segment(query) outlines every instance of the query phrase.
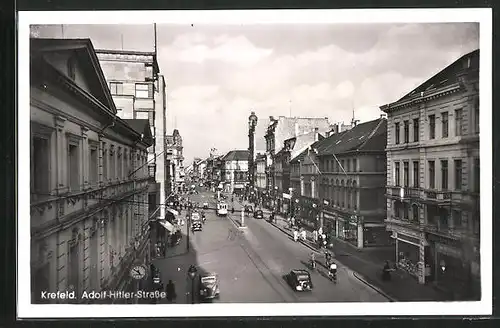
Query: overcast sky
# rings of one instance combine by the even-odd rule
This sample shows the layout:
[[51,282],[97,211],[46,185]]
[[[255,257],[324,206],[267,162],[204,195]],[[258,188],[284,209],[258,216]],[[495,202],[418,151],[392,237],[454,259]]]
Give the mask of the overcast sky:
[[[167,128],[170,135],[174,127],[179,129],[184,141],[184,151],[187,165],[192,162],[193,157],[206,157],[213,146],[223,153],[231,149],[248,149],[247,124],[249,114],[253,109],[259,118],[256,139],[256,150],[265,150],[263,135],[271,115],[329,117],[331,122],[351,121],[353,108],[356,118],[362,122],[380,117],[379,106],[396,100],[464,54],[479,48],[479,23],[448,23],[444,24],[410,24],[240,25],[157,25],[158,51],[160,71],[166,78],[168,87]],[[152,51],[154,42],[153,24],[145,25],[63,25],[42,26],[38,30],[40,37],[87,37],[91,39],[95,48],[122,49],[133,50]]]

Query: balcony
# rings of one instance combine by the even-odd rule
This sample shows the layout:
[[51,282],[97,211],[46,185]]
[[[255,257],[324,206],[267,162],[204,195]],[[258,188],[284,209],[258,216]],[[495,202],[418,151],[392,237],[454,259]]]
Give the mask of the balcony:
[[389,216],[385,221],[386,224],[388,228],[395,225],[398,226],[413,229],[419,229],[420,225],[421,224],[417,221],[411,220],[408,218],[402,218],[394,216]]
[[411,199],[420,198],[421,196],[421,188],[411,187],[391,186],[387,186],[387,195],[401,199]]
[[439,222],[437,223],[430,223],[425,226],[425,231],[432,234],[453,239],[458,240],[462,240],[468,238],[477,239],[478,235],[467,229],[462,227],[453,227]]

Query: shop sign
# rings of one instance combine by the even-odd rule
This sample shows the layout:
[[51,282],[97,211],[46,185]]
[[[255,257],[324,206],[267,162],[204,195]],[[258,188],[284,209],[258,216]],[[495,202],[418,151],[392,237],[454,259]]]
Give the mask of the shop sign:
[[462,258],[462,251],[456,248],[452,247],[448,245],[442,244],[435,244],[436,248],[436,252],[442,253],[442,254],[457,258]]
[[287,194],[288,193],[283,193],[283,198],[287,199],[291,199],[291,195]]

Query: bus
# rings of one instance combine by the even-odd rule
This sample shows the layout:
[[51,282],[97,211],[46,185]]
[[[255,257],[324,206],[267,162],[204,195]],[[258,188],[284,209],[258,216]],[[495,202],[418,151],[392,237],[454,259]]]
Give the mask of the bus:
[[227,204],[223,202],[219,202],[217,205],[217,216],[227,216],[228,212],[228,206]]

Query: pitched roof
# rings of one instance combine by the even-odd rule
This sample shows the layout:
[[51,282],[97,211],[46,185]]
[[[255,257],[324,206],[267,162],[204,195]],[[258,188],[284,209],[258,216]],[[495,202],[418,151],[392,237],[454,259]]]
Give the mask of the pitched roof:
[[231,150],[233,151],[229,151],[222,159],[224,161],[231,161],[235,160],[242,161],[248,160],[249,156],[249,151],[247,150]]
[[386,145],[387,123],[387,119],[382,118],[359,124],[351,129],[340,133],[334,134],[329,137],[319,141],[314,144],[313,148],[316,149],[318,156],[344,153],[349,151],[360,150],[384,150]]
[[442,88],[459,82],[457,73],[463,70],[463,61],[469,57],[472,61],[471,65],[479,65],[479,49],[478,49],[464,55],[446,67],[413,90],[401,98],[396,102],[407,100],[420,93],[437,87]]
[[78,62],[82,67],[81,71],[86,79],[90,82],[91,92],[94,97],[115,114],[117,111],[110,91],[91,40],[87,38],[77,39],[63,39],[41,38],[32,38],[30,41],[30,54],[56,52],[74,52],[77,57]]
[[150,127],[148,119],[122,119],[122,122],[123,121],[129,125],[132,129],[138,133],[143,135],[143,141],[150,146],[153,144],[153,138]]

